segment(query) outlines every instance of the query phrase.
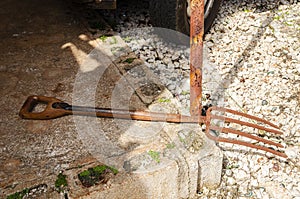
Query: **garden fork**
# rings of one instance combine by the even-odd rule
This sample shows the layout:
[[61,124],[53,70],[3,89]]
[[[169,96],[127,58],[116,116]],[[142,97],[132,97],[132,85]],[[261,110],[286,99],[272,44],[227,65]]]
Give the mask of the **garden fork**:
[[[153,112],[133,110],[112,109],[106,108],[100,108],[80,106],[74,106],[53,97],[39,96],[29,96],[23,105],[19,113],[20,117],[24,119],[29,119],[44,120],[53,119],[68,115],[75,115],[92,116],[110,118],[130,119],[134,120],[158,122],[185,123],[191,123],[206,124],[206,129],[205,131],[208,138],[221,142],[227,142],[246,146],[266,151],[282,157],[286,157],[285,154],[274,149],[263,146],[256,145],[252,143],[213,136],[210,132],[211,130],[226,133],[232,133],[252,139],[271,146],[275,146],[280,148],[284,147],[280,144],[269,140],[267,140],[257,136],[233,129],[217,126],[212,124],[213,119],[221,120],[225,122],[240,124],[246,126],[277,134],[283,134],[279,131],[277,126],[263,119],[253,116],[228,109],[215,107],[208,107],[204,106],[202,109],[201,115],[194,115],[190,116],[178,114]],[[220,111],[242,116],[270,126],[270,128],[264,126],[246,122],[223,116],[212,114],[212,111]],[[41,104],[47,105],[46,106],[43,111],[39,112],[35,111],[35,107]]]

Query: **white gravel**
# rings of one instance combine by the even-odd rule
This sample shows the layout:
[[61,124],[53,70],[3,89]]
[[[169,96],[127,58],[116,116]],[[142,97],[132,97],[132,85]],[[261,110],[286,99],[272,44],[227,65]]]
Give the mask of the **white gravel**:
[[[226,105],[232,109],[249,113],[266,119],[279,125],[284,134],[282,143],[285,147],[285,152],[289,158],[284,159],[259,151],[236,145],[220,143],[219,145],[223,150],[225,155],[222,181],[218,189],[214,190],[203,189],[197,198],[300,198],[300,5],[300,1],[272,0],[261,1],[253,0],[226,0],[223,4],[215,24],[211,30],[205,37],[205,45],[208,53],[205,57],[205,65],[214,70],[209,72],[215,75],[221,85],[217,99],[219,100],[225,96]],[[150,69],[159,76],[162,82],[182,104],[184,108],[188,111],[189,97],[189,49],[185,46],[167,45],[159,40],[156,35],[151,35],[151,28],[147,30],[131,30],[135,28],[149,26],[147,13],[127,13],[127,18],[136,17],[148,20],[140,26],[135,22],[140,20],[136,20],[117,26],[118,30],[122,32],[123,37],[138,56],[146,61]],[[214,103],[213,99],[208,103]]]
[[239,146],[234,146],[227,144],[219,144],[224,151],[225,159],[222,182],[218,190],[203,190],[203,193],[199,194],[199,198],[300,198],[300,139],[300,52],[300,2],[283,2],[287,5],[273,1],[262,2],[258,1],[225,1],[221,10],[219,18],[210,33],[206,35],[206,42],[210,42],[209,58],[218,68],[223,78],[231,82],[226,90],[226,94],[228,101],[227,106],[233,109],[247,112],[251,114],[265,118],[279,125],[284,133],[284,143],[286,147],[285,151],[289,158],[285,160],[270,155],[264,156],[262,152],[258,152]]

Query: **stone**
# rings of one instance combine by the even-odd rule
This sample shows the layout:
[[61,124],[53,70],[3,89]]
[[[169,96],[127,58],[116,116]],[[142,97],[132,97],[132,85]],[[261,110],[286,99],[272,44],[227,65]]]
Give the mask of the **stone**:
[[266,100],[262,100],[262,106],[268,105],[268,101]]
[[300,151],[300,147],[294,146],[295,147],[291,146],[289,148],[288,146],[285,150],[286,155],[290,158],[293,159],[297,158],[298,156],[299,158]]
[[232,170],[228,169],[227,168],[225,172],[226,176],[231,177],[233,174]]

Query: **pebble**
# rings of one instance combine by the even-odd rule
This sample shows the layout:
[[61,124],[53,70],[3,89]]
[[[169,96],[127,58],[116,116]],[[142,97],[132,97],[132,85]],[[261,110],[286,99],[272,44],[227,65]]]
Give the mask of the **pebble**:
[[261,107],[259,106],[257,106],[255,107],[253,112],[255,113],[259,113],[261,109]]
[[285,152],[289,158],[293,159],[297,158],[300,154],[300,147],[296,147],[290,146],[291,147],[287,147],[285,151]]
[[227,183],[228,185],[232,185],[236,184],[236,180],[233,178],[229,177],[228,179],[227,177]]
[[258,187],[259,185],[258,180],[256,179],[254,179],[250,181],[250,185],[253,187]]
[[234,174],[233,173],[232,170],[228,169],[225,171],[225,174],[230,177]]
[[268,105],[268,101],[267,100],[263,100],[262,103],[263,106]]
[[239,170],[235,177],[236,177],[237,182],[238,181],[241,181],[247,178],[248,177],[249,177],[247,174],[247,172],[243,170]]
[[169,84],[167,87],[168,89],[172,91],[173,90],[175,89],[175,84]]

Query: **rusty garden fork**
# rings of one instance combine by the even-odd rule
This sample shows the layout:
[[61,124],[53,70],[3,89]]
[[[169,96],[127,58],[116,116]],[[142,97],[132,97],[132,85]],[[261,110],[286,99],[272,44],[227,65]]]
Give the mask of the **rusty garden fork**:
[[[224,142],[241,145],[265,151],[286,158],[287,155],[270,147],[263,146],[244,141],[217,136],[210,133],[211,130],[221,133],[229,134],[230,133],[249,138],[259,142],[280,148],[284,148],[281,144],[247,133],[230,128],[216,126],[211,124],[213,119],[222,120],[228,123],[233,123],[244,126],[249,127],[278,135],[284,134],[279,129],[279,127],[266,120],[247,114],[229,109],[214,106],[207,109],[205,121],[206,127],[205,133],[207,137],[218,142]],[[190,112],[192,116],[200,116],[203,109],[202,104],[202,77],[203,55],[203,46],[204,24],[204,0],[191,0],[191,9],[190,32],[190,46],[191,50],[190,57]],[[262,123],[264,125],[260,125],[239,120],[223,116],[212,114],[212,111],[224,112],[224,114],[228,113]],[[266,125],[270,127],[265,127]]]
[[[278,127],[270,122],[254,116],[229,109],[214,106],[210,107],[202,106],[202,74],[203,52],[203,37],[204,29],[203,25],[204,19],[204,0],[191,0],[191,12],[190,43],[191,47],[190,64],[190,110],[191,116],[187,116],[179,114],[165,113],[160,113],[141,111],[101,108],[78,106],[73,106],[53,97],[37,96],[31,96],[27,98],[19,113],[20,117],[24,119],[34,119],[41,120],[52,119],[68,115],[80,115],[113,118],[129,119],[145,121],[156,121],[178,123],[194,123],[205,124],[206,128],[205,132],[207,137],[218,142],[224,142],[241,145],[265,151],[285,158],[288,157],[284,153],[270,147],[274,147],[283,148],[283,146],[279,143],[265,139],[253,134],[247,133],[230,128],[222,127],[212,124],[213,119],[225,121],[224,122],[237,124],[242,126],[249,127],[278,135],[282,134]],[[218,131],[219,133],[234,134],[254,140],[263,144],[271,146],[269,147],[260,145],[240,140],[226,138],[219,136],[212,135],[209,131]],[[214,111],[223,112],[225,115],[229,113],[235,116],[240,116],[261,123],[262,125],[247,122],[229,117],[217,115],[212,113]],[[34,112],[34,108],[39,104],[46,104],[46,108],[40,112]]]

